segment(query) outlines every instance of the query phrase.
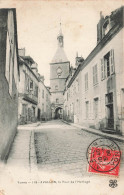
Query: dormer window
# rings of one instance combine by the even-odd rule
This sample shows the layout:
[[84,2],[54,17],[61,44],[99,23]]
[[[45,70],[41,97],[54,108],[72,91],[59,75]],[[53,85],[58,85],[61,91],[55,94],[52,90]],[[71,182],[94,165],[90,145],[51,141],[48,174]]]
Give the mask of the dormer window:
[[103,26],[103,37],[108,33],[111,28],[110,25],[111,27],[110,22],[110,18],[107,18],[104,23]]

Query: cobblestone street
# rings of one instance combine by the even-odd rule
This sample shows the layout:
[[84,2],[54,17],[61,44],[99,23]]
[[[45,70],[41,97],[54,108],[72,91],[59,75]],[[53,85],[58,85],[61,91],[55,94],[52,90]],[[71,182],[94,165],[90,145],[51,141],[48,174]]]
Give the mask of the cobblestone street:
[[[41,126],[39,126],[39,129],[35,131],[34,137],[35,139],[35,145],[37,160],[38,165],[38,169],[43,171],[50,172],[55,172],[68,174],[73,175],[77,177],[87,176],[91,175],[92,176],[93,175],[87,172],[87,167],[88,163],[86,157],[86,153],[87,149],[91,142],[98,138],[102,137],[101,136],[95,135],[66,124],[61,121],[57,120],[56,121],[52,121],[45,123]],[[116,141],[116,142],[120,147],[122,151],[122,145],[124,145],[120,142]],[[121,163],[121,175],[124,169],[122,165]]]

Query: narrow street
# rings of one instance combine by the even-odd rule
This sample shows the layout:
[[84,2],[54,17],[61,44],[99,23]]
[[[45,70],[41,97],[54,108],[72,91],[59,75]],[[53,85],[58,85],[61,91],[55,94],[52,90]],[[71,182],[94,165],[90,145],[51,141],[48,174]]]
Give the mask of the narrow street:
[[[89,176],[95,175],[87,172],[88,163],[86,158],[86,154],[88,146],[96,139],[103,136],[93,134],[62,122],[61,120],[54,120],[43,123],[37,123],[19,126],[19,128],[13,144],[8,158],[7,165],[12,166],[16,169],[16,167],[23,167],[26,171],[30,171],[30,169],[34,170],[34,165],[38,171],[49,173],[60,173],[65,174],[76,177]],[[122,159],[123,157],[123,142],[115,141],[119,146],[122,152]],[[121,162],[120,169],[120,173],[124,176],[124,167]],[[36,158],[34,162],[32,164],[32,159]],[[123,159],[120,160],[123,162]]]

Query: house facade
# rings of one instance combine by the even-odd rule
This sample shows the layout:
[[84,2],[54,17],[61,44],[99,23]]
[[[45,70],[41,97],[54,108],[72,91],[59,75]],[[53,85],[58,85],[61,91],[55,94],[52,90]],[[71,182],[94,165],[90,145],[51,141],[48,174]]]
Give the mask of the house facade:
[[27,123],[34,122],[37,120],[38,110],[38,82],[39,84],[37,69],[37,65],[34,61],[30,56],[25,56],[25,55],[23,56],[19,56],[20,75],[19,88],[19,103],[18,118],[19,124],[23,124]]
[[[123,36],[124,32],[123,23],[123,15],[124,7],[122,7],[112,12],[110,16],[103,17],[101,12],[100,16],[100,20],[97,26],[97,45],[94,49],[84,61],[77,68],[73,76],[70,81],[66,81],[66,87],[65,98],[78,78],[79,82],[79,94],[74,93],[76,97],[73,98],[74,107],[77,108],[76,103],[74,100],[78,95],[78,108],[79,115],[78,120],[74,118],[74,122],[83,125],[108,132],[118,133],[120,134],[124,134],[124,118],[123,114],[124,106],[124,67],[123,54],[124,56],[123,49]],[[69,104],[65,100],[64,106],[68,106],[69,109],[70,100],[68,99]],[[71,107],[68,111],[71,112]]]
[[16,14],[16,10],[14,9],[0,9],[0,141],[0,161],[6,159],[10,149],[12,142],[13,144],[14,137],[16,133],[18,121],[18,86],[19,76],[18,55],[18,50],[17,33]]
[[[67,78],[66,82],[66,86],[65,90],[63,94],[64,94],[64,109],[63,116],[64,120],[68,120],[70,122],[79,123],[80,107],[80,91],[81,83],[80,68],[79,68],[84,60],[82,57],[77,57],[76,58],[76,68],[71,67],[69,75]],[[77,58],[78,58],[78,62],[77,63]]]
[[39,89],[38,94],[39,94],[38,97],[38,120],[41,121],[46,121],[51,119],[51,104],[50,99],[51,97],[50,88],[45,86],[44,81],[44,76],[41,76],[40,73],[38,79],[39,77],[38,91]]

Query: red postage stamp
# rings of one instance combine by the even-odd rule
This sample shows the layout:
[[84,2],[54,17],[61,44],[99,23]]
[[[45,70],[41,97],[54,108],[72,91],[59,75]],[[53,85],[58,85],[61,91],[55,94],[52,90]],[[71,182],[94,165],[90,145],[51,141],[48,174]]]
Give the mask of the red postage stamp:
[[88,148],[87,155],[88,153],[88,161],[89,165],[88,168],[88,172],[99,173],[103,174],[112,175],[118,176],[119,174],[120,160],[121,156],[121,152],[118,145],[114,142],[114,141],[102,138],[100,138],[91,143],[91,144]]

